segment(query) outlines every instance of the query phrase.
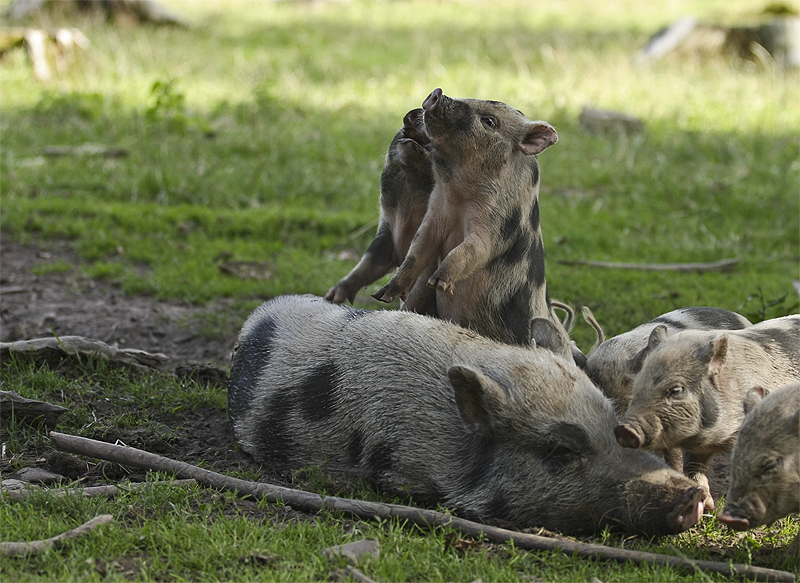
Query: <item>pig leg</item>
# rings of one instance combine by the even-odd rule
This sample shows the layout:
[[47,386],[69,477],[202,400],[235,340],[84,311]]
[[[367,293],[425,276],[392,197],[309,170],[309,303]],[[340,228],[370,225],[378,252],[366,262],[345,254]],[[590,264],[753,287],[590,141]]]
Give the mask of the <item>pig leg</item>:
[[379,226],[376,236],[359,262],[348,274],[326,293],[325,299],[335,304],[340,304],[347,300],[352,304],[358,291],[364,287],[372,283],[399,265],[390,223],[383,219]]
[[431,316],[438,317],[436,292],[427,286],[427,282],[435,269],[435,266],[431,266],[419,276],[408,293],[405,302],[401,305],[401,309]]
[[427,214],[413,239],[408,252],[398,271],[390,281],[372,296],[376,299],[389,303],[398,297],[405,301],[409,292],[420,275],[430,269],[437,264],[440,244],[438,240],[433,234],[437,229]]
[[451,250],[428,281],[428,286],[433,287],[440,291],[453,294],[455,282],[466,278],[477,270],[486,266],[491,258],[492,254],[491,236],[484,233],[473,233],[469,234],[462,243]]
[[711,497],[708,479],[706,475],[712,458],[715,453],[693,453],[687,452],[684,465],[684,474],[704,488],[706,497],[704,501],[705,507],[710,510],[714,510],[715,504],[713,498]]
[[663,451],[665,460],[669,466],[679,472],[683,472],[683,454],[681,448],[670,448]]

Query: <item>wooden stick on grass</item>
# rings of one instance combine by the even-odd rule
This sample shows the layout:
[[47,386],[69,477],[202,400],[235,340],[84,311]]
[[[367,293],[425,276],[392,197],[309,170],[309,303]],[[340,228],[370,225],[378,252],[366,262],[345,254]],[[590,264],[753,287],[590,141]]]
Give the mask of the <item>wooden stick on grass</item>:
[[706,263],[680,263],[648,264],[610,262],[581,260],[557,260],[558,263],[566,265],[580,265],[599,268],[622,269],[652,271],[698,272],[721,271],[731,271],[740,260],[735,258]]
[[673,556],[608,547],[601,545],[546,538],[485,525],[431,510],[391,504],[363,501],[316,494],[264,483],[253,482],[230,477],[208,470],[136,449],[50,431],[51,439],[56,447],[63,451],[97,458],[146,470],[174,473],[185,478],[191,478],[206,486],[264,499],[273,503],[284,503],[307,512],[318,512],[324,509],[341,511],[365,520],[398,518],[425,528],[449,526],[468,536],[482,537],[493,543],[513,542],[516,547],[531,550],[559,550],[579,557],[608,561],[629,562],[667,566],[689,572],[708,571],[760,581],[792,582],[796,580],[792,573],[759,567],[689,559]]
[[76,528],[53,537],[47,539],[28,542],[0,542],[0,556],[30,556],[42,553],[61,544],[63,541],[82,536],[101,525],[113,521],[112,515],[104,514],[96,517]]

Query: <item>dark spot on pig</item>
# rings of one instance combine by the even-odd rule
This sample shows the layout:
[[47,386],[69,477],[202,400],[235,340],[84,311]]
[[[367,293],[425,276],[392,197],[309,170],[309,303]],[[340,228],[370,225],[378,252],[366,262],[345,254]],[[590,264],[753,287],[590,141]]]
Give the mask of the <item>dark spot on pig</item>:
[[540,171],[538,163],[534,155],[531,158],[533,162],[531,165],[532,177],[532,184],[535,189],[538,186],[540,178]]
[[276,331],[276,323],[271,317],[265,317],[258,320],[245,338],[240,339],[232,364],[229,396],[228,403],[231,417],[235,418],[247,409],[253,398],[253,387],[257,386],[257,381],[262,372],[269,362],[273,341]]
[[435,169],[438,174],[438,177],[445,183],[450,182],[453,173],[451,163],[445,158],[440,155],[436,150],[432,150],[431,155]]
[[297,389],[297,394],[301,410],[305,418],[310,421],[317,422],[330,418],[336,411],[335,393],[338,382],[339,372],[336,366],[331,363],[324,363],[316,368],[302,380],[302,384]]
[[291,461],[291,453],[295,448],[295,441],[291,430],[294,389],[290,387],[285,387],[273,394],[266,408],[266,414],[258,423],[256,434],[256,439],[261,441],[260,446],[255,447],[256,451],[262,452],[262,459],[269,466],[278,471],[288,468]]
[[510,267],[515,265],[522,261],[528,253],[531,246],[531,237],[526,233],[520,233],[515,239],[509,250],[498,258],[497,260],[503,267],[506,266]]
[[390,444],[383,443],[371,450],[364,461],[365,467],[371,479],[379,483],[382,474],[391,470],[393,466],[393,461],[392,457],[394,453],[394,449]]
[[470,460],[464,469],[465,470],[460,483],[461,489],[468,491],[472,491],[483,485],[491,478],[493,461],[495,456],[495,446],[493,440],[489,437],[485,435],[477,433],[472,433],[464,444],[464,459]]
[[532,295],[532,291],[527,284],[523,284],[517,291],[500,306],[498,311],[501,321],[513,336],[515,343],[523,345],[529,344],[530,340],[530,323],[533,317],[531,310],[530,299]]
[[380,204],[386,208],[396,208],[404,194],[404,185],[402,181],[400,172],[393,169],[391,165],[387,164],[386,168],[381,176],[381,183],[380,187],[381,191]]
[[511,239],[516,234],[520,227],[521,219],[521,208],[517,206],[513,210],[511,214],[505,220],[502,230],[502,236],[504,240]]
[[710,307],[695,307],[690,310],[692,317],[700,324],[704,327],[710,329],[742,329],[745,328],[737,314],[728,311]]
[[373,264],[377,266],[385,266],[391,264],[395,256],[394,243],[390,224],[385,221],[381,221],[376,236],[368,248],[365,254],[369,256]]
[[685,323],[678,321],[666,316],[659,316],[651,321],[652,323],[663,324],[676,329],[677,330],[681,330],[687,328],[687,326]]
[[505,493],[501,492],[496,492],[487,504],[482,514],[488,517],[505,517],[510,515],[510,508]]
[[716,424],[719,417],[719,407],[713,395],[711,395],[709,391],[703,391],[699,396],[701,411],[701,428],[706,429]]
[[[543,245],[540,237],[535,237],[529,251],[529,263],[527,281],[537,289],[541,288],[546,285],[545,272],[545,257]],[[549,295],[546,303],[550,304]]]
[[748,330],[746,336],[752,339],[769,351],[780,353],[783,357],[795,362],[800,361],[800,355],[798,355],[798,346],[800,346],[800,326],[793,325],[791,329],[780,329]]
[[363,455],[364,443],[364,435],[359,429],[355,429],[352,433],[348,442],[347,451],[349,460],[352,465],[356,466],[360,464],[362,453]]
[[529,221],[533,231],[535,233],[540,230],[540,212],[538,198],[534,203],[531,209]]

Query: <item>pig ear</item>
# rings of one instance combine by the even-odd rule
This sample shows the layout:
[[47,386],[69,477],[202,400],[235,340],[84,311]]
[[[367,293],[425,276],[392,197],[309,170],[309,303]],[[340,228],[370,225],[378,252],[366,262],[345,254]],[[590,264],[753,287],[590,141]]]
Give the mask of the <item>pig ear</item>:
[[448,371],[448,375],[454,390],[454,394],[460,415],[469,430],[489,436],[493,433],[494,419],[505,401],[504,391],[498,384],[479,371],[463,366],[453,366]]
[[642,367],[647,355],[667,337],[668,333],[666,326],[662,325],[658,325],[652,330],[648,340],[647,346],[640,351],[636,356],[631,359],[630,364],[630,369],[634,374],[638,374]]
[[521,140],[517,145],[517,149],[527,155],[532,155],[540,153],[548,147],[556,143],[558,139],[557,131],[549,124],[545,122],[538,121],[536,122],[530,122],[527,127],[524,135]]
[[531,337],[537,346],[540,346],[569,360],[573,358],[572,347],[566,332],[562,333],[551,320],[544,318],[534,318],[531,322]]
[[745,415],[747,415],[752,409],[765,395],[765,388],[758,386],[750,389],[746,392],[743,402],[743,404]]
[[718,374],[726,359],[728,343],[728,335],[726,334],[714,340],[711,344],[711,357],[708,365],[709,371],[713,374]]

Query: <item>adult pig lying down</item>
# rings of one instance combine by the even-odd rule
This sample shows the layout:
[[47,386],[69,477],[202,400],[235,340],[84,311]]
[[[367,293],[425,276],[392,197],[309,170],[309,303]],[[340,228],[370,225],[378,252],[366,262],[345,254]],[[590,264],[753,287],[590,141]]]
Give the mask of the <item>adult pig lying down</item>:
[[284,296],[263,304],[246,320],[234,351],[228,402],[235,435],[243,449],[274,471],[286,471],[320,463],[327,472],[374,483],[385,491],[412,495],[419,502],[444,505],[469,518],[509,521],[521,527],[536,525],[573,534],[607,527],[653,536],[680,532],[697,524],[703,514],[703,490],[650,452],[621,448],[612,437],[616,418],[611,404],[573,363],[542,348],[510,346],[491,341],[455,324],[409,312],[356,310],[311,296]]

